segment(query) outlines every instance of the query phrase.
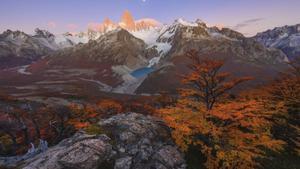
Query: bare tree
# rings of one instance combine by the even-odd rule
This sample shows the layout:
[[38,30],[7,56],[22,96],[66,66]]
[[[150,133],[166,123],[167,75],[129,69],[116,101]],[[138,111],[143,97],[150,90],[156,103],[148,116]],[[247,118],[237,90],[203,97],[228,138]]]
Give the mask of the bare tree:
[[40,112],[34,111],[32,107],[29,103],[26,103],[24,108],[27,114],[33,125],[35,129],[36,136],[39,140],[41,138],[40,129],[40,127],[38,123]]
[[53,116],[49,123],[50,126],[56,134],[57,136],[54,142],[57,142],[63,139],[64,135],[66,135],[69,130],[69,126],[65,124],[69,119],[71,115],[71,113],[69,109],[67,107],[63,106],[58,106],[54,108],[53,109],[51,112]]

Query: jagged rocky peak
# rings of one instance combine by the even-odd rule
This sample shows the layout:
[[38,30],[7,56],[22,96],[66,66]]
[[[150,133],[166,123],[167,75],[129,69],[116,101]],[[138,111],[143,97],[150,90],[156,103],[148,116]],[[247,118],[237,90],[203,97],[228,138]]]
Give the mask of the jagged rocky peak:
[[100,25],[99,26],[99,32],[103,32],[103,33],[113,30],[117,28],[117,26],[113,21],[108,18],[105,18],[102,24]]
[[73,36],[73,34],[69,32],[66,32],[62,35],[65,36]]
[[206,23],[199,19],[195,21],[187,21],[181,18],[179,18],[174,21],[171,25],[167,25],[163,27],[161,32],[162,32],[157,41],[158,42],[166,42],[172,44],[173,44],[176,39],[180,41],[181,40],[185,39],[186,40],[197,40],[195,39],[202,40],[207,39],[213,40],[217,39],[219,40],[223,39],[224,40],[242,40],[246,38],[243,34],[233,30],[229,28],[219,28],[215,26],[209,27]]
[[277,27],[271,30],[271,29],[264,32],[258,33],[254,38],[258,41],[264,44],[265,46],[270,47],[276,47],[280,45],[281,44],[280,41],[281,40],[287,39],[292,36],[300,36],[299,34],[300,32],[300,24],[296,24],[298,25],[289,26]]
[[8,29],[5,31],[0,35],[5,36],[13,34],[14,31],[13,31],[9,29]]
[[226,36],[234,39],[238,39],[245,38],[245,36],[243,34],[228,28],[223,28],[218,32]]
[[106,17],[103,22],[105,25],[113,25],[115,23],[113,21]]
[[[27,37],[30,35],[27,35],[27,34],[23,32],[18,30],[14,31],[13,31],[9,29],[7,29],[7,30],[3,32],[0,36],[0,38],[4,38],[8,40],[12,40],[22,38],[22,39]],[[7,39],[8,38],[10,39]]]
[[63,36],[68,37],[74,37],[83,38],[87,37],[87,33],[85,32],[80,32],[76,33],[70,32],[66,32],[62,34]]
[[120,22],[114,22],[108,18],[105,18],[103,22],[99,23],[95,23],[90,25],[89,28],[89,34],[92,36],[99,36],[99,34],[107,33],[107,32],[111,31],[120,27],[128,31],[134,32],[133,31],[147,30],[151,28],[157,27],[162,24],[159,23],[159,22],[154,19],[148,18],[144,18],[137,20],[135,20],[133,16],[130,12],[130,11],[127,10],[122,14]]
[[202,19],[198,18],[197,18],[195,22],[196,23],[201,24],[205,24],[206,25],[204,21]]
[[97,46],[101,46],[102,52],[106,53],[107,55],[111,56],[111,59],[121,61],[119,62],[126,65],[129,67],[135,67],[135,65],[140,65],[142,61],[143,62],[144,62],[143,58],[145,47],[146,49],[146,44],[141,40],[135,37],[130,33],[126,30],[122,28],[118,28],[118,29],[109,32],[105,34],[104,34],[97,39]]
[[145,47],[145,43],[140,39],[139,39],[134,36],[128,31],[120,27],[116,29],[100,36],[96,41],[99,42],[104,42],[105,45],[119,45],[117,44],[125,45],[130,44],[134,46],[140,46],[144,48]]
[[270,29],[264,32],[258,33],[255,37],[262,40],[265,40],[267,46],[272,46],[272,43],[267,43],[268,41],[266,40],[270,40],[269,42],[271,42],[271,40],[274,40],[277,38],[281,38],[295,34],[300,33],[300,24],[295,24],[297,25],[287,26],[288,25],[281,27],[277,27],[273,29]]
[[200,19],[196,19],[196,21],[188,21],[182,18],[177,19],[175,20],[175,24],[179,24],[183,26],[188,26],[195,27],[200,26],[207,27],[205,22],[204,22]]
[[136,31],[143,30],[147,30],[153,28],[160,27],[161,25],[161,23],[154,19],[150,18],[145,18],[141,19],[135,21],[136,29],[135,27]]
[[121,27],[127,30],[131,31],[135,31],[135,22],[133,17],[129,11],[127,9],[123,14],[121,20],[120,24],[119,22],[120,27]]
[[35,29],[35,33],[34,37],[44,38],[48,39],[49,38],[54,38],[55,36],[55,35],[46,30],[42,30],[42,29],[37,28]]
[[[92,40],[87,43],[82,45],[78,45],[72,48],[58,52],[51,56],[50,63],[53,65],[57,64],[61,64],[61,66],[69,66],[63,63],[68,63],[71,57],[73,59],[73,63],[80,67],[83,59],[87,64],[97,64],[104,63],[111,66],[114,65],[125,65],[131,69],[135,69],[141,66],[146,64],[145,54],[146,44],[141,40],[135,37],[126,30],[121,28],[102,34],[98,39]],[[65,62],[61,62],[61,60],[65,60]]]
[[190,38],[188,39],[207,37],[209,36],[206,25],[202,20],[198,19],[194,22],[187,21],[181,18],[178,19],[177,19],[169,26],[165,26],[162,30],[162,32],[157,41],[160,42],[167,42],[172,44],[172,42],[176,37],[181,39],[184,38]]
[[300,56],[300,24],[295,24],[297,25],[278,27],[274,28],[274,29],[259,33],[255,36],[253,37],[254,39],[262,44],[267,47],[276,48],[282,50],[289,58],[290,59]]

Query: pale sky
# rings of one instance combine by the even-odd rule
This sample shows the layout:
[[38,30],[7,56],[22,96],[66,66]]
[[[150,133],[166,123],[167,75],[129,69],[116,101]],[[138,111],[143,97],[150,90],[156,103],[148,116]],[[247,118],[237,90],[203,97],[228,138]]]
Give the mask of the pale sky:
[[31,34],[36,27],[48,30],[56,34],[68,31],[77,32],[86,30],[89,23],[94,22],[102,22],[105,17],[109,17],[114,21],[119,21],[123,11],[129,9],[136,20],[145,17],[155,19],[163,23],[171,23],[177,18],[184,18],[192,21],[198,18],[204,21],[209,25],[222,25],[236,30],[248,36],[252,36],[258,32],[273,28],[277,26],[292,25],[300,23],[300,0],[1,0],[0,13],[0,31],[2,32],[7,29],[20,30]]

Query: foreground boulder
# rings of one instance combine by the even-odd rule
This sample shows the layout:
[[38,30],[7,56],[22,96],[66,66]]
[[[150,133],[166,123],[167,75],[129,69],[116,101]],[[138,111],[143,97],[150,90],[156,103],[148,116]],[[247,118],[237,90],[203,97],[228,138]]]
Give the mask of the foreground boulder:
[[49,149],[45,152],[25,161],[19,164],[20,168],[29,169],[182,169],[186,168],[185,162],[182,155],[174,144],[171,138],[169,129],[164,125],[162,121],[152,117],[134,113],[127,113],[114,116],[108,119],[100,121],[99,125],[104,132],[104,134],[96,135],[89,135],[83,132],[78,132],[72,137],[64,140],[57,145]]

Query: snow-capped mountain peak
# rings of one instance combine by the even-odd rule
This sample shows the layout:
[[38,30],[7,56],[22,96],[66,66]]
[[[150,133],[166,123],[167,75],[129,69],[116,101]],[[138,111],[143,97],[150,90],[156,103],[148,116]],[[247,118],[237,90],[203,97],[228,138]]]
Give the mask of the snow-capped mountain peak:
[[265,46],[271,48],[276,48],[282,50],[289,58],[290,59],[300,56],[300,23],[296,25],[279,27],[277,27],[271,30],[268,30],[264,32],[259,33],[253,38]]
[[36,28],[35,31],[35,36],[34,34],[35,37],[44,38],[54,38],[55,36],[53,34],[46,30],[42,30],[38,28]]
[[186,20],[182,18],[178,18],[180,19],[176,19],[175,22],[176,24],[180,24],[184,26],[198,26],[198,23],[194,22],[191,22]]
[[13,41],[17,42],[18,41],[24,41],[27,37],[28,39],[28,35],[23,32],[19,31],[20,30],[15,31],[9,30],[9,29],[5,31],[4,30],[3,34],[0,35],[0,39],[9,41]]
[[77,44],[82,43],[87,43],[89,40],[88,34],[84,32],[76,33],[72,33],[68,32],[60,35],[56,35],[55,38],[55,43],[59,45],[62,48],[71,47]]

